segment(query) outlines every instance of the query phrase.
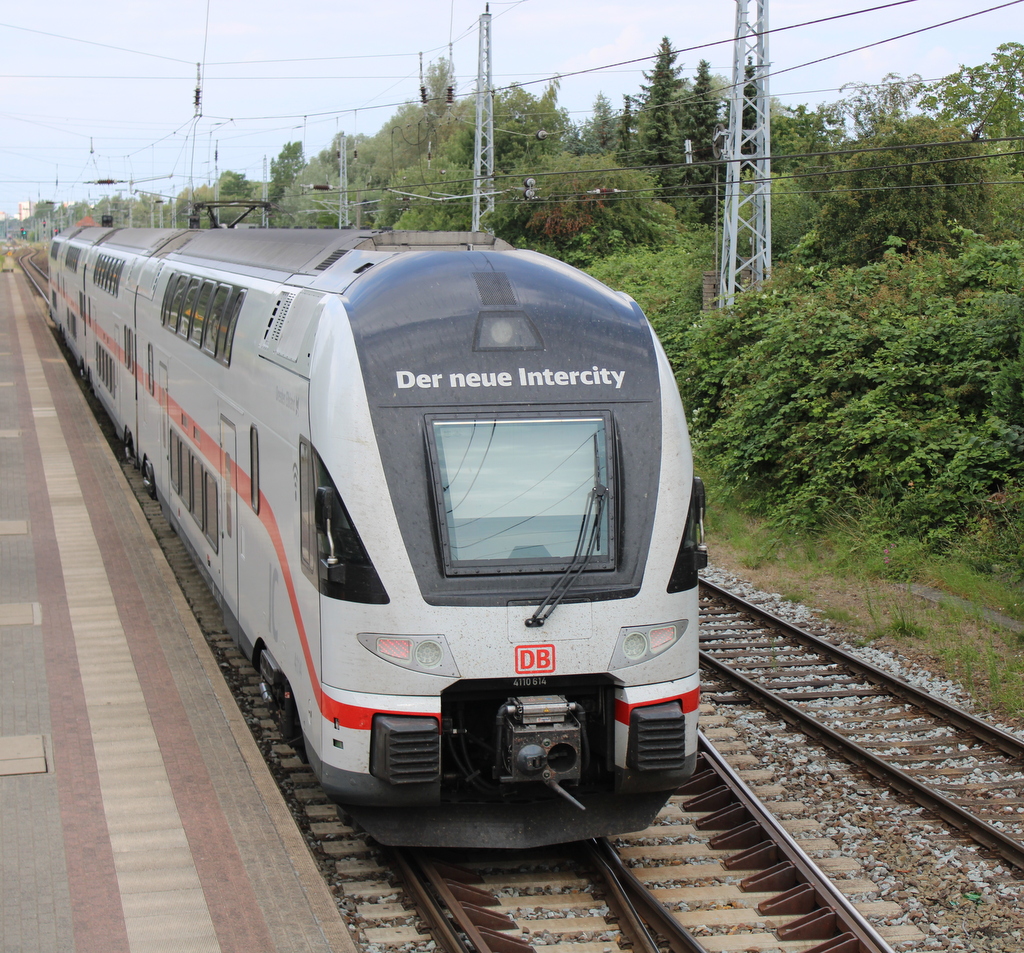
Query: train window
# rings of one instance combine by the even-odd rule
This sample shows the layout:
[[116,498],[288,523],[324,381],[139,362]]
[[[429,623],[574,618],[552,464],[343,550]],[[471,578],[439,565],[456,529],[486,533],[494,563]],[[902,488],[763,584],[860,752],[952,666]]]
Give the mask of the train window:
[[204,512],[204,532],[207,539],[212,545],[214,552],[218,551],[219,534],[218,517],[218,489],[216,480],[210,472],[204,470],[203,508]]
[[179,322],[177,330],[180,335],[188,339],[190,335],[191,325],[195,312],[198,296],[202,283],[200,278],[192,278],[189,283],[182,304]]
[[300,438],[299,486],[300,490],[300,550],[303,572],[324,596],[348,601],[369,604],[387,604],[390,600],[343,502],[331,475],[315,450],[305,438]]
[[232,289],[229,285],[216,285],[216,290],[206,319],[201,346],[203,351],[212,357],[216,357],[218,337],[221,323],[224,318],[226,308]]
[[314,521],[314,501],[315,491],[313,469],[311,457],[311,447],[307,440],[300,437],[299,456],[300,502],[300,554],[303,567],[308,575],[315,572],[316,548],[316,533]]
[[204,281],[197,297],[193,318],[190,337],[191,343],[199,347],[203,339],[203,333],[207,318],[211,310],[212,299],[217,287],[216,283],[211,281]]
[[134,364],[133,360],[134,350],[134,335],[132,329],[127,326],[124,329],[124,361],[126,369],[131,373],[133,370]]
[[146,385],[150,395],[155,395],[154,364],[154,352],[152,344],[147,344],[147,370]]
[[169,322],[169,318],[171,310],[171,303],[178,280],[178,276],[172,274],[169,279],[164,291],[161,307],[161,322],[163,326],[167,326]]
[[189,492],[189,508],[194,518],[201,528],[204,528],[203,494],[204,488],[204,471],[200,459],[196,456],[189,453],[190,469]]
[[181,478],[181,442],[177,433],[172,429],[170,432],[170,474],[169,474],[171,486],[176,493],[181,496],[182,485]]
[[259,444],[258,429],[254,426],[250,426],[250,496],[251,508],[258,515],[260,511],[260,477]]
[[181,319],[181,307],[183,298],[188,286],[188,276],[180,275],[174,288],[168,312],[167,326],[171,331],[176,333]]
[[228,305],[225,311],[225,318],[221,320],[220,328],[218,334],[217,355],[219,360],[226,365],[230,365],[233,338],[239,315],[245,296],[245,289],[238,289],[234,298]]
[[583,561],[588,569],[614,569],[615,527],[610,459],[611,428],[609,415],[538,418],[534,416],[430,418],[429,439],[445,565],[449,575],[517,571],[562,571]]

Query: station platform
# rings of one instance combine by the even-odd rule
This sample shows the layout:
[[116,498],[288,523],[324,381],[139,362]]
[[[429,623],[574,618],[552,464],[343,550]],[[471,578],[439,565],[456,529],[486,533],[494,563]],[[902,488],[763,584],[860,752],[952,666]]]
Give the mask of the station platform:
[[0,272],[0,949],[7,953],[279,953],[355,953],[349,931],[282,798],[154,539],[52,336],[43,304],[20,272]]

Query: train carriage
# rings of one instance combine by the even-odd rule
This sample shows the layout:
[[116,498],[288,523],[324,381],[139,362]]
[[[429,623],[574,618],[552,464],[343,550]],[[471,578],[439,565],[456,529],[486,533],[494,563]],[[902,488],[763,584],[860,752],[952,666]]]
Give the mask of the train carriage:
[[338,230],[164,230],[87,228],[58,235],[51,246],[51,307],[55,321],[218,599],[233,636],[256,667],[288,739],[306,753],[326,792],[383,843],[519,847],[642,828],[694,767],[699,686],[697,651],[697,570],[703,565],[702,488],[693,475],[685,421],[670,367],[636,302],[565,265],[482,234]]

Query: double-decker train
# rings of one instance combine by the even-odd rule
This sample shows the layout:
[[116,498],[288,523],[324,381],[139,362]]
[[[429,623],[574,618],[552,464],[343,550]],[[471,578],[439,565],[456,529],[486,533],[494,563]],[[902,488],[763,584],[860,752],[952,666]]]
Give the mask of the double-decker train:
[[702,485],[694,476],[684,414],[670,367],[638,304],[565,264],[480,233],[239,229],[173,230],[82,227],[59,234],[50,245],[51,316],[165,512],[220,602],[229,631],[258,671],[285,738],[306,754],[326,793],[384,844],[523,847],[644,828],[695,764],[699,692],[697,571],[704,565]]

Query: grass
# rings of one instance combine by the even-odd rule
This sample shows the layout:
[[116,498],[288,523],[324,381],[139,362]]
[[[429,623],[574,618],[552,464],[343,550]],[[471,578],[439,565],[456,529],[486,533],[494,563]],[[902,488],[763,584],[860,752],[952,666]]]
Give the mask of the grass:
[[[712,562],[761,588],[816,608],[820,616],[845,630],[852,641],[885,649],[962,685],[980,707],[992,709],[1008,720],[1024,717],[1024,635],[983,618],[985,608],[1017,620],[1024,620],[1024,590],[1005,576],[986,571],[964,551],[937,556],[918,541],[883,535],[876,528],[849,520],[837,520],[822,534],[812,536],[783,531],[749,514],[733,500],[716,499],[708,509],[707,536]],[[910,582],[952,598],[947,601],[915,595]]]

